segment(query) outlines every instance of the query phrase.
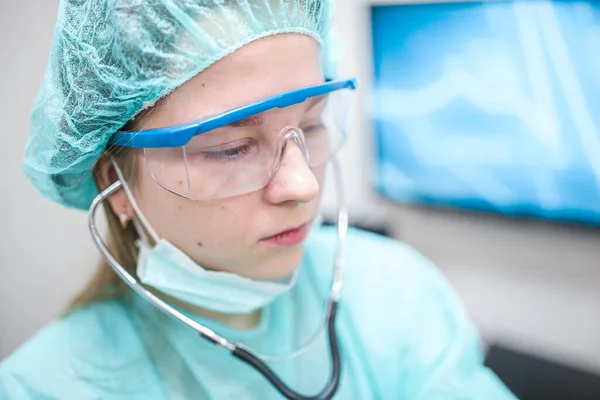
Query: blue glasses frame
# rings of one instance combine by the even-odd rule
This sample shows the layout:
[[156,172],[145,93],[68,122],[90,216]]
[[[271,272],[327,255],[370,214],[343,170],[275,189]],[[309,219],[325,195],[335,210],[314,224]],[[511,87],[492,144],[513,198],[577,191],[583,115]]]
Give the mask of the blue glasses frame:
[[345,80],[337,80],[280,94],[234,109],[201,120],[169,127],[138,131],[119,131],[112,135],[108,143],[110,145],[138,148],[154,148],[177,147],[186,145],[194,136],[231,124],[235,122],[274,108],[283,108],[304,102],[309,98],[322,95],[343,89],[355,90],[358,85],[356,77]]

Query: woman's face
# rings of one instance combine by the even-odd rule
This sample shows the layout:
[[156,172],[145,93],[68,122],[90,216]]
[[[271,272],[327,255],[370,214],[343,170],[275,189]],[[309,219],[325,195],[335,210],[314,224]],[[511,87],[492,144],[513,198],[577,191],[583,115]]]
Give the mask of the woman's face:
[[[324,176],[324,166],[314,169],[308,167],[298,146],[289,140],[279,171],[264,188],[246,194],[215,200],[191,200],[172,194],[157,184],[151,175],[143,155],[136,158],[138,174],[132,190],[141,210],[160,237],[166,239],[182,250],[198,263],[207,268],[227,271],[257,279],[275,279],[287,276],[300,264],[304,243],[291,244],[283,240],[264,240],[283,232],[303,226],[309,228],[318,211],[320,189]],[[221,60],[180,87],[167,97],[158,109],[143,124],[144,129],[171,126],[204,118],[276,94],[323,82],[319,45],[309,36],[288,34],[268,37],[251,43]],[[302,111],[289,113],[280,113],[274,118],[267,117],[260,134],[277,136],[286,125],[299,125],[303,117]],[[239,129],[239,127],[227,127],[223,129]]]

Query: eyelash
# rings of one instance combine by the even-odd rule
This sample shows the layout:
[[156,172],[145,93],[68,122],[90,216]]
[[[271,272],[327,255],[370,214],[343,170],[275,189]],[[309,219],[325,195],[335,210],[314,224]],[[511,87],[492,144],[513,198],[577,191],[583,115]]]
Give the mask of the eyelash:
[[214,161],[229,162],[238,160],[241,157],[250,153],[253,145],[253,143],[246,143],[246,144],[233,148],[223,150],[219,151],[209,152],[201,152],[204,159],[208,161]]
[[[208,161],[227,162],[231,162],[236,161],[242,157],[250,153],[252,149],[253,143],[247,143],[240,146],[233,148],[218,151],[204,152],[201,153],[204,159]],[[321,129],[325,129],[325,125],[321,123],[311,125],[303,129],[304,133],[309,133],[313,131]]]
[[304,133],[309,133],[312,131],[322,129],[326,129],[326,126],[322,123],[317,123],[319,124],[314,124],[302,129]]

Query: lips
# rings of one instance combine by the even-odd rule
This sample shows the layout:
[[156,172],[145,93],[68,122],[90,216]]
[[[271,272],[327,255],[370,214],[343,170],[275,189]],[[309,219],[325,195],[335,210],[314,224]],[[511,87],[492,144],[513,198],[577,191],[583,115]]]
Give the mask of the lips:
[[308,224],[304,224],[299,227],[289,230],[281,232],[272,236],[261,239],[261,242],[264,242],[283,247],[293,246],[302,242],[306,237],[308,233]]

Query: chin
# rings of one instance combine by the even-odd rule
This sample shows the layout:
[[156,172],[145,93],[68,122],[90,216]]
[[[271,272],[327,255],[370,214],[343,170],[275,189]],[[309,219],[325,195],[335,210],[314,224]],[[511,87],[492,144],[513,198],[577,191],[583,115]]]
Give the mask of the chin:
[[295,272],[300,266],[302,260],[304,249],[304,244],[301,244],[278,254],[273,255],[266,260],[262,264],[257,270],[256,279],[265,279],[272,280],[281,279],[289,276]]

